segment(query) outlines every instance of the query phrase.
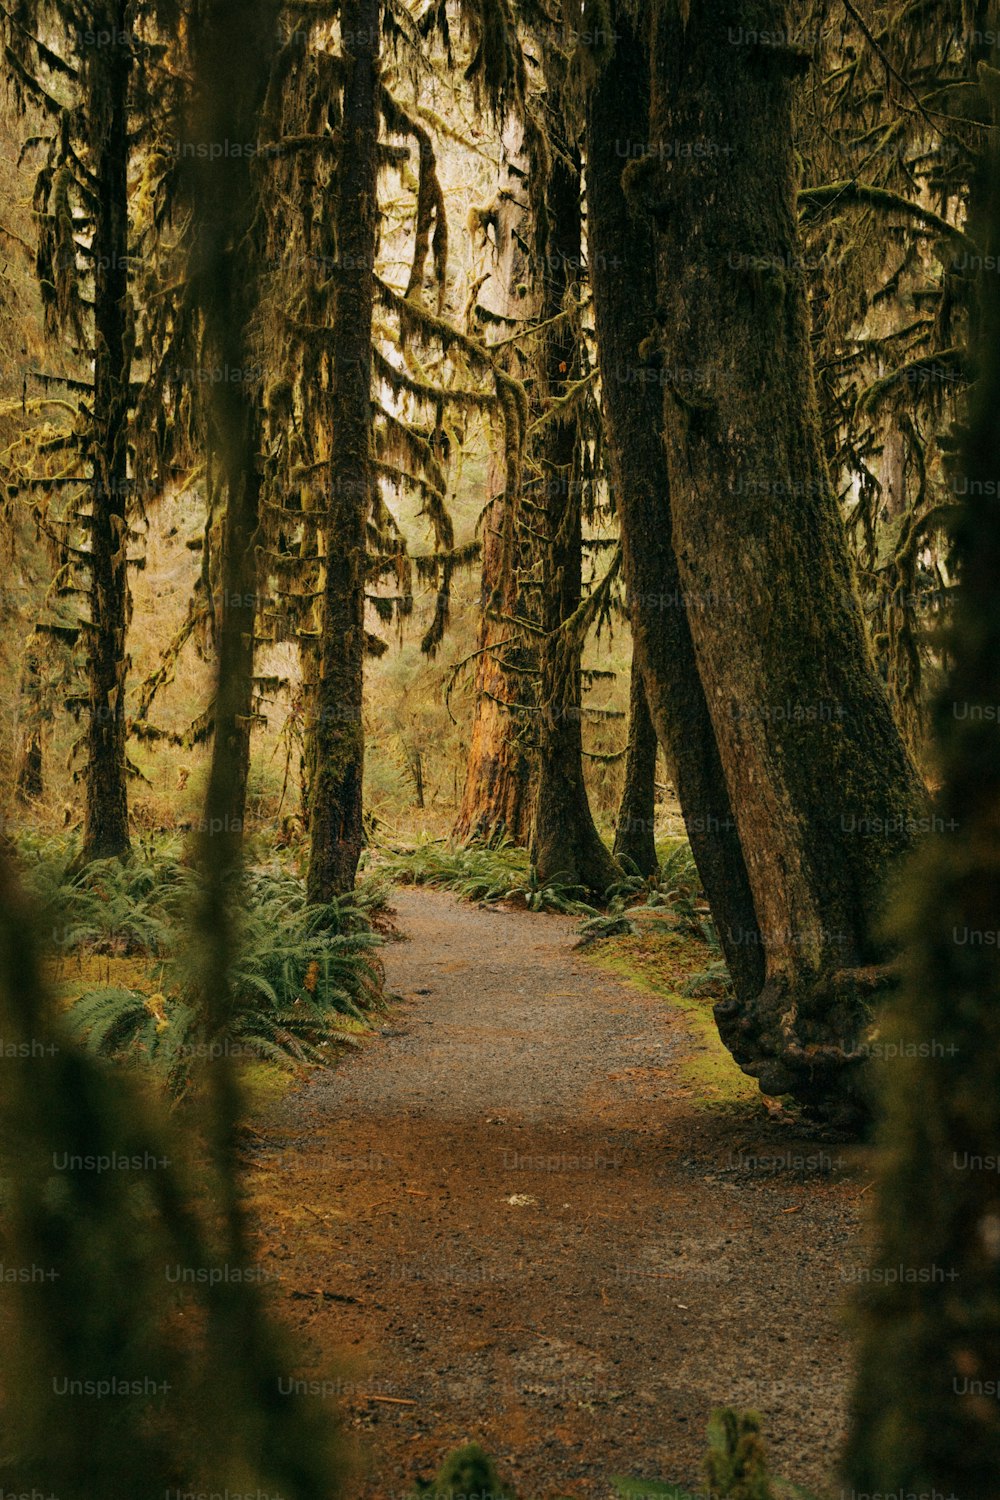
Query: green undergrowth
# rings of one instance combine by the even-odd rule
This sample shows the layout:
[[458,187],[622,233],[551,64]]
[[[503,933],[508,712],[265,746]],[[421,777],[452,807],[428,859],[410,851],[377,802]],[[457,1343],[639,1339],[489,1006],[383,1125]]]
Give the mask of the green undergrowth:
[[714,1410],[707,1427],[707,1450],[704,1461],[706,1491],[693,1492],[671,1484],[619,1476],[612,1479],[612,1484],[621,1500],[819,1500],[812,1492],[771,1475],[760,1415],[754,1411],[739,1411],[727,1407]]
[[[725,1407],[714,1410],[707,1426],[707,1449],[704,1460],[705,1488],[695,1491],[660,1480],[614,1475],[609,1482],[619,1500],[821,1500],[814,1493],[771,1474],[759,1413]],[[405,1500],[517,1500],[513,1490],[505,1485],[493,1460],[477,1443],[469,1443],[450,1454],[432,1482],[418,1483]]]
[[451,891],[463,899],[486,904],[504,901],[533,910],[582,916],[581,939],[584,944],[638,930],[637,920],[652,919],[693,932],[717,953],[714,930],[688,843],[682,840],[666,841],[659,851],[660,865],[657,875],[648,879],[627,865],[599,903],[584,900],[585,890],[558,871],[543,882],[523,849],[501,834],[488,839],[474,838],[462,844],[424,837],[405,849],[385,847],[377,851],[378,874],[395,883],[427,886]]
[[38,913],[40,931],[48,938],[71,1035],[89,1051],[117,1062],[150,1070],[177,1096],[185,1093],[202,1065],[224,1055],[234,1058],[252,1082],[251,1099],[265,1099],[279,1090],[278,1072],[326,1062],[342,1048],[356,1044],[383,1003],[383,976],[378,950],[382,941],[372,922],[386,902],[387,882],[370,876],[351,897],[320,905],[307,903],[303,878],[277,855],[248,869],[240,890],[232,893],[237,909],[237,958],[230,977],[233,1002],[225,1034],[205,1034],[198,997],[199,956],[193,945],[191,915],[199,895],[199,877],[186,861],[182,844],[169,838],[140,840],[129,859],[97,861],[77,870],[72,840],[24,838],[20,850],[24,879]]
[[462,845],[440,839],[422,838],[409,848],[380,850],[378,872],[399,884],[423,885],[451,891],[462,899],[488,904],[504,901],[538,912],[544,911],[593,918],[599,915],[598,908],[584,900],[585,889],[558,872],[543,882],[525,851],[501,834],[487,840],[472,839]]

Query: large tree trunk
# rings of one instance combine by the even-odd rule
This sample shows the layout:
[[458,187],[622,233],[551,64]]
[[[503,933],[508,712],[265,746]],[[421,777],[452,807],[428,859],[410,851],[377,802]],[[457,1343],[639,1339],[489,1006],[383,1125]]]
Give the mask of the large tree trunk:
[[676,785],[690,844],[704,885],[737,994],[746,1002],[757,994],[764,979],[760,944],[745,939],[757,930],[752,897],[715,737],[695,659],[688,613],[671,541],[670,497],[662,436],[663,414],[661,371],[655,357],[641,345],[654,332],[655,284],[652,232],[646,218],[633,212],[622,191],[623,142],[649,140],[647,54],[623,7],[614,17],[618,41],[612,58],[589,96],[587,122],[587,189],[589,250],[612,481],[621,522],[625,582],[635,656],[642,672],[649,711]]
[[[533,652],[509,622],[520,613],[517,550],[519,496],[508,492],[506,456],[498,452],[490,465],[489,483],[491,496],[482,528],[481,614],[475,684],[475,706],[464,791],[453,834],[462,839],[475,835],[488,836],[501,829],[518,844],[526,845],[530,836],[533,801],[533,763],[520,714],[511,706],[525,704],[535,695]],[[529,293],[532,277],[525,250],[532,234],[524,180],[528,167],[519,130],[509,125],[503,141],[504,160],[498,192],[483,228],[494,235],[496,266],[481,301],[506,331],[511,324],[527,323],[536,299]],[[521,373],[515,345],[504,361],[514,375]]]
[[[540,571],[535,574],[539,636],[538,725],[538,769],[531,851],[541,881],[556,876],[601,895],[621,873],[594,826],[583,776],[581,659],[583,642],[577,631],[565,628],[580,606],[582,594],[582,484],[580,458],[582,437],[575,412],[548,422],[533,458],[539,475],[526,491],[533,527],[544,534],[539,550]],[[539,340],[538,379],[545,406],[564,397],[582,372],[579,349],[581,337],[573,312],[582,265],[581,180],[576,150],[566,141],[556,141],[546,187],[545,266],[540,314],[544,328]],[[557,91],[549,90],[548,101],[552,118],[560,121],[563,112]]]
[[[651,216],[656,229],[659,341],[665,372],[665,429],[674,541],[683,591],[706,604],[687,613],[749,876],[766,964],[766,982],[756,999],[739,998],[717,1011],[727,1045],[768,1092],[791,1091],[806,1099],[852,1090],[885,950],[874,935],[887,878],[924,807],[923,791],[874,668],[843,528],[823,456],[812,375],[807,302],[797,247],[790,80],[799,58],[790,48],[729,44],[746,19],[736,0],[700,0],[684,21],[672,2],[655,12],[650,130],[625,173],[626,188]],[[755,30],[787,36],[791,17],[785,0],[763,0],[755,14]]]
[[630,705],[623,791],[618,811],[613,853],[618,862],[627,861],[641,874],[648,877],[657,873],[658,865],[654,834],[655,802],[655,776],[657,756],[657,737],[648,708],[638,659],[634,654],[630,674]]
[[101,132],[93,153],[93,173],[97,203],[93,241],[95,358],[89,535],[88,708],[84,827],[81,854],[82,861],[123,855],[129,851],[125,695],[127,669],[126,636],[130,602],[127,568],[129,467],[128,462],[129,389],[132,359],[132,336],[128,278],[129,230],[128,193],[129,140],[128,129],[131,53],[127,0],[117,0],[105,8],[92,35],[116,39],[90,66],[91,93],[97,88],[102,97],[89,100],[88,111]]
[[333,309],[335,423],[331,441],[329,502],[322,523],[325,569],[320,665],[310,704],[310,853],[307,886],[310,901],[323,902],[352,888],[363,843],[362,796],[364,741],[362,718],[366,529],[375,479],[372,455],[371,345],[377,232],[380,0],[350,0],[341,7],[341,28],[350,41],[343,95],[342,149],[339,153],[335,204],[338,269]]

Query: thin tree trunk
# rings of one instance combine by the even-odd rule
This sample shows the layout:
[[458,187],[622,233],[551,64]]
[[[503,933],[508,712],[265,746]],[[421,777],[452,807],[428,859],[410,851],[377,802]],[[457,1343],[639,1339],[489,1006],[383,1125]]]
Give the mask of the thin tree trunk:
[[206,795],[206,835],[218,841],[220,863],[234,866],[244,833],[253,713],[255,638],[258,589],[257,545],[261,483],[259,390],[249,379],[232,374],[254,369],[254,324],[258,302],[259,256],[253,228],[259,187],[248,155],[215,155],[212,144],[233,138],[253,142],[257,137],[273,39],[273,5],[267,1],[248,10],[254,26],[246,47],[256,66],[232,72],[222,39],[233,25],[233,0],[224,0],[203,18],[204,76],[229,79],[216,96],[199,100],[196,126],[208,148],[197,158],[192,271],[199,284],[204,321],[201,360],[211,380],[211,447],[218,456],[223,515],[218,581],[220,587],[217,684],[214,711],[214,736],[220,751],[213,756]]
[[[625,187],[655,221],[661,354],[665,373],[665,429],[675,549],[684,591],[706,604],[687,613],[750,880],[766,964],[766,985],[750,1003],[742,996],[717,1011],[728,1046],[769,1092],[792,1091],[807,1100],[852,1090],[886,951],[875,936],[887,878],[924,807],[923,791],[874,668],[844,532],[822,451],[811,364],[807,300],[797,247],[790,79],[800,60],[790,48],[728,44],[745,19],[735,0],[701,0],[683,21],[675,4],[661,4],[655,15],[649,144],[634,142]],[[772,39],[791,30],[785,0],[764,0],[754,23]]]
[[40,731],[35,728],[30,731],[22,748],[17,771],[16,797],[20,804],[29,805],[37,801],[42,797],[44,790],[42,745]]
[[42,732],[41,727],[42,707],[41,698],[42,688],[39,656],[30,642],[24,656],[19,693],[21,729],[16,759],[15,795],[20,805],[29,805],[42,797],[44,789]]
[[643,876],[656,875],[658,864],[654,834],[655,806],[655,777],[658,745],[656,733],[648,708],[639,664],[634,655],[630,675],[630,705],[624,783],[617,819],[613,855],[620,862],[627,861]]
[[[542,632],[539,643],[538,732],[538,773],[531,846],[532,860],[542,881],[556,877],[601,895],[621,873],[594,826],[583,775],[581,639],[565,626],[578,609],[582,598],[582,491],[578,418],[569,413],[564,419],[548,422],[536,457],[540,475],[526,493],[533,527],[543,533],[537,582],[537,616]],[[561,399],[580,376],[579,333],[572,315],[558,318],[574,304],[582,264],[581,179],[575,148],[563,140],[553,153],[545,195],[546,217],[544,289],[540,314],[546,331],[541,335],[539,386],[548,402]],[[557,91],[549,90],[548,101],[552,119],[563,118]]]
[[649,712],[675,782],[691,848],[706,891],[736,992],[744,1001],[754,998],[763,983],[763,961],[759,943],[743,940],[757,930],[753,901],[715,736],[695,659],[688,610],[671,541],[670,495],[663,442],[662,370],[644,343],[655,331],[655,278],[652,233],[645,216],[633,212],[622,189],[623,143],[649,140],[648,54],[622,5],[613,19],[618,38],[613,57],[589,96],[587,122],[587,190],[589,251],[611,471],[622,532],[624,574],[635,656],[642,672]]
[[94,152],[93,176],[98,200],[93,240],[95,338],[92,479],[89,529],[89,620],[86,630],[89,680],[84,828],[81,861],[125,855],[129,849],[125,696],[127,670],[126,637],[130,603],[127,569],[129,468],[128,463],[129,389],[132,359],[132,338],[128,275],[129,231],[128,193],[130,49],[127,0],[117,0],[106,8],[93,34],[114,38],[103,57],[92,64],[94,73],[101,76],[103,98],[90,103],[102,134]]
[[366,529],[374,482],[372,451],[371,347],[377,224],[380,0],[349,0],[341,7],[341,26],[350,43],[343,97],[342,149],[339,155],[335,204],[338,275],[333,306],[335,424],[331,440],[329,501],[322,522],[325,568],[320,664],[310,711],[314,721],[310,738],[310,853],[307,886],[310,901],[323,902],[352,888],[363,843],[362,796],[364,741],[362,718]]

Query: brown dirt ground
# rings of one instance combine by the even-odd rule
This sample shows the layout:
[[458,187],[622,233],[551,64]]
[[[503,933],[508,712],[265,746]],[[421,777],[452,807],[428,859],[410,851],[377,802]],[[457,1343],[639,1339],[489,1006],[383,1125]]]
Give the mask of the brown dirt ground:
[[843,1429],[849,1350],[843,1315],[846,1283],[861,1254],[858,1226],[866,1180],[864,1156],[771,1120],[728,1060],[735,1087],[727,1100],[698,1082],[699,1055],[713,1046],[686,1007],[611,974],[575,948],[574,919],[470,906],[441,893],[407,889],[398,893],[397,920],[406,940],[385,948],[388,984],[400,997],[360,1052],[288,1095],[261,1120],[248,1180],[264,1264],[310,1361],[296,1375],[328,1384],[359,1458],[352,1494],[364,1500],[404,1495],[462,1440],[480,1440],[524,1497],[611,1496],[610,1475],[623,1474],[700,1486],[705,1423],[718,1403],[755,1407],[763,1413],[775,1473],[817,1489],[830,1489]]

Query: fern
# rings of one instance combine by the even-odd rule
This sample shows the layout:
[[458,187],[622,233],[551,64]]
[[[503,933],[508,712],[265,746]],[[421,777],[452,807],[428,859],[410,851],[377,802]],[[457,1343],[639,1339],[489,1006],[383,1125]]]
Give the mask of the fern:
[[46,889],[50,910],[72,911],[75,925],[65,928],[65,945],[120,952],[126,944],[159,959],[152,976],[157,993],[111,986],[90,989],[73,1000],[67,1017],[76,1037],[94,1054],[154,1068],[177,1094],[188,1086],[197,1061],[220,1047],[291,1065],[323,1062],[329,1045],[348,1033],[346,1023],[360,1022],[382,1002],[383,974],[377,951],[383,939],[371,930],[370,913],[385,905],[385,880],[371,880],[352,896],[322,905],[309,905],[302,879],[281,867],[257,868],[246,876],[239,918],[238,958],[232,974],[233,1014],[225,1037],[203,1035],[197,1006],[199,955],[183,936],[198,889],[196,874],[181,863],[174,849],[140,848],[134,860],[101,862],[73,877],[58,856],[36,863],[37,889]]
[[410,850],[389,852],[382,856],[381,870],[389,879],[402,884],[425,884],[434,887],[452,889],[469,900],[499,900],[523,878],[527,870],[527,858],[524,852],[505,836],[488,840],[474,839],[461,845],[423,839]]

